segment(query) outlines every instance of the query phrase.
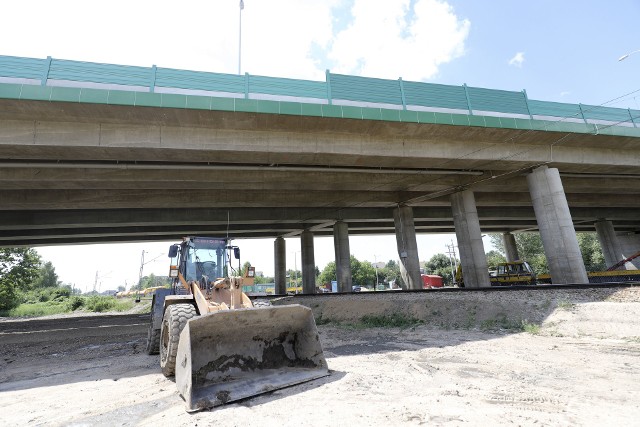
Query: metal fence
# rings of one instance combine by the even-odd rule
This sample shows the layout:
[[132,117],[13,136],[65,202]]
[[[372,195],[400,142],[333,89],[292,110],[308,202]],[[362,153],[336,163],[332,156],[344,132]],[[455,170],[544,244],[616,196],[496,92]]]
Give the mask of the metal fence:
[[[247,74],[240,75],[182,70],[158,67],[145,67],[95,63],[56,59],[49,57],[42,59],[7,56],[0,56],[0,83],[7,83],[56,87],[75,87],[127,91],[297,102],[311,104],[369,107],[394,110],[439,112],[458,114],[532,119],[552,121],[562,120],[592,124],[618,125],[637,128],[640,123],[640,110],[623,109],[610,107],[529,100],[525,91],[511,91],[399,80],[392,80],[335,74],[327,71],[325,81],[318,81],[260,76]],[[474,120],[468,120],[468,124],[474,125]]]

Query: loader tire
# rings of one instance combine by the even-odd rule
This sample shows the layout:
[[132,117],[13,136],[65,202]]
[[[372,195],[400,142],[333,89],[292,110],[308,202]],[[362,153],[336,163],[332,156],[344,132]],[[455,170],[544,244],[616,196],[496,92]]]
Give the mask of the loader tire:
[[148,355],[155,355],[159,354],[159,350],[160,338],[161,333],[160,329],[154,329],[152,323],[148,331],[147,342],[146,350]]
[[165,311],[161,328],[160,339],[160,363],[163,374],[167,377],[174,376],[175,372],[176,357],[179,341],[180,334],[184,328],[188,320],[198,315],[197,314],[194,306],[190,304],[172,304]]

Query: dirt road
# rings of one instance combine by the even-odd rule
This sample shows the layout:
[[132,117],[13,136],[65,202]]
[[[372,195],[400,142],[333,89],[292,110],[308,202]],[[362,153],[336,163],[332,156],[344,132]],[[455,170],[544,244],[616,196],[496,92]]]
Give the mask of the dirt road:
[[[147,319],[144,315],[113,315],[25,321],[0,321],[0,426],[109,425],[233,426],[256,425],[301,426],[476,425],[637,425],[640,418],[640,373],[637,366],[640,354],[638,291],[632,291],[629,297],[598,300],[563,296],[561,301],[539,299],[545,311],[534,334],[512,329],[487,330],[471,325],[455,329],[425,325],[409,328],[355,328],[332,324],[318,327],[332,376],[205,412],[187,414],[173,382],[160,374],[157,358],[144,353]],[[474,316],[482,316],[482,307],[476,294]]]

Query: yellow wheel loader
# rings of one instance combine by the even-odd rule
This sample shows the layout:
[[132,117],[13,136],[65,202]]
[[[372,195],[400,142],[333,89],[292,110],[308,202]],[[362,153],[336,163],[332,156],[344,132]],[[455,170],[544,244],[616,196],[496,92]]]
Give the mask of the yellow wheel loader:
[[[147,353],[160,355],[160,364],[163,374],[168,377],[174,376],[178,390],[186,402],[187,412],[201,410],[329,375],[314,318],[310,309],[299,305],[257,307],[242,291],[242,285],[253,285],[253,269],[240,278],[237,273],[240,269],[240,249],[229,245],[228,240],[208,237],[186,237],[182,243],[170,246],[169,256],[172,260],[170,274],[174,281],[171,289],[158,289],[153,298],[150,325],[147,342]],[[238,260],[238,271],[232,267],[231,254]]]

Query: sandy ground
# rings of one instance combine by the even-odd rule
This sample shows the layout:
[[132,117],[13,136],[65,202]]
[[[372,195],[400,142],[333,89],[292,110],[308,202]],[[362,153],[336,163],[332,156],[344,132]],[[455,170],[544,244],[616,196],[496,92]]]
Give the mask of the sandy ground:
[[[331,376],[204,412],[188,414],[174,384],[160,373],[157,356],[147,356],[144,351],[148,316],[137,314],[56,318],[43,320],[0,321],[0,426],[48,425],[97,426],[167,425],[178,426],[248,426],[281,425],[285,426],[494,425],[640,425],[640,372],[637,367],[640,356],[640,287],[599,293],[529,293],[455,294],[448,296],[429,294],[387,297],[353,296],[343,317],[349,320],[378,309],[381,314],[403,306],[414,315],[424,308],[425,316],[435,316],[442,321],[409,328],[352,328],[347,320],[337,319],[344,300],[322,299],[309,302],[317,316],[334,317],[329,324],[318,326]],[[504,318],[518,318],[522,304],[530,308],[526,315],[540,325],[534,334],[522,331]],[[517,307],[516,315],[494,307]],[[451,299],[452,315],[444,308]],[[438,315],[429,304],[443,308]],[[468,310],[460,323],[461,309]]]

